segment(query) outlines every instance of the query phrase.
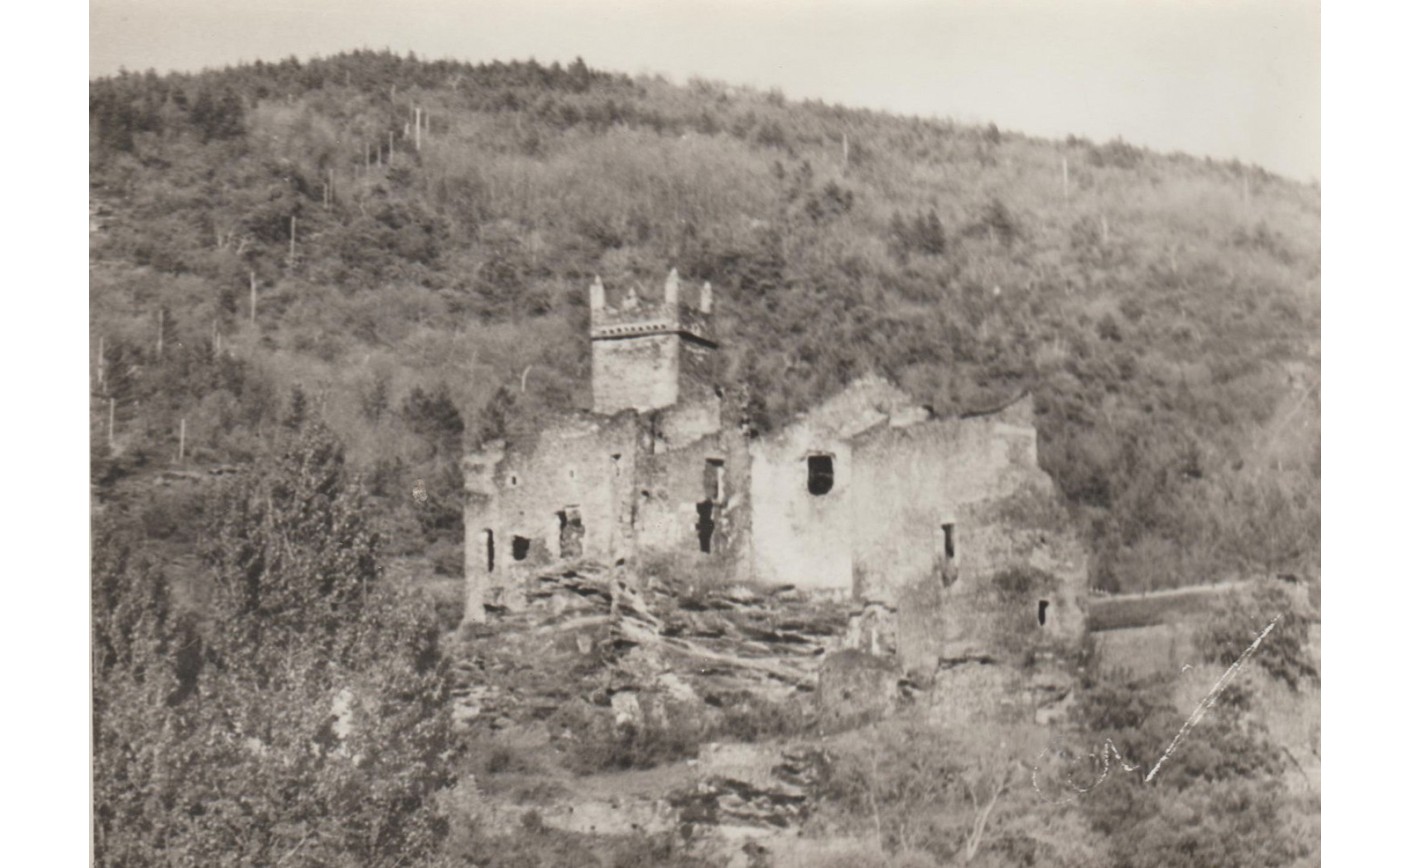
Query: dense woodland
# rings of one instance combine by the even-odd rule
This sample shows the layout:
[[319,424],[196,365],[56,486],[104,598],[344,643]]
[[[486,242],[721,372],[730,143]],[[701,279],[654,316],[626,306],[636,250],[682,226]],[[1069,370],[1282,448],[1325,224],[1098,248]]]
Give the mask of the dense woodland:
[[[586,288],[596,274],[610,286],[658,287],[669,269],[714,285],[728,381],[746,426],[763,433],[865,372],[884,374],[945,415],[988,407],[1027,389],[1035,396],[1041,464],[1053,475],[1090,546],[1093,587],[1126,592],[1277,573],[1317,574],[1319,550],[1320,189],[1247,166],[1076,138],[1056,142],[942,120],[897,117],[706,82],[619,76],[575,64],[426,62],[381,51],[183,74],[127,73],[90,83],[92,467],[98,516],[94,550],[96,831],[101,864],[290,864],[524,864],[579,844],[531,829],[524,850],[462,858],[480,834],[450,825],[443,796],[454,777],[435,612],[385,575],[385,562],[421,557],[445,577],[460,573],[460,457],[469,446],[589,401]],[[1215,733],[1227,743],[1161,791],[1121,786],[1062,815],[1065,851],[1015,818],[991,864],[1285,864],[1309,853],[1307,840],[1269,841],[1257,823],[1283,823],[1295,808],[1277,789],[1282,761],[1237,722]],[[1095,685],[1081,714],[1090,734],[1150,741],[1148,720],[1176,713],[1138,685]],[[870,804],[885,845],[956,859],[967,833],[880,811]],[[239,468],[217,495],[167,493],[143,486],[161,470]],[[968,769],[943,745],[897,772],[953,782],[926,797],[961,800]],[[334,700],[355,683],[362,730],[335,735],[307,708]],[[641,839],[600,864],[695,864],[666,842]],[[194,592],[163,572],[173,553],[197,559],[209,580]],[[844,756],[832,787],[840,811],[863,794]],[[1174,863],[1147,846],[1154,834],[1189,857]],[[1155,826],[1172,809],[1191,819],[1183,831]]]

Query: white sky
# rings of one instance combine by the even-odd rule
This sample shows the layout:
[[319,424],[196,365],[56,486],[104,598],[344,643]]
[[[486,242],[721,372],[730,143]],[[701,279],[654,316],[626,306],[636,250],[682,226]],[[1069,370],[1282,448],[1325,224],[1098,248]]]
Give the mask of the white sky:
[[629,73],[659,72],[681,82],[694,75],[856,106],[982,122],[1041,136],[1085,135],[1101,141],[1116,136],[1164,150],[1243,159],[1301,180],[1319,177],[1319,5],[1311,0],[760,0],[546,0],[283,0],[93,0],[90,4],[90,76],[145,68],[192,70],[235,62],[326,55],[357,47],[388,48],[429,58],[570,60],[580,54],[592,67]]

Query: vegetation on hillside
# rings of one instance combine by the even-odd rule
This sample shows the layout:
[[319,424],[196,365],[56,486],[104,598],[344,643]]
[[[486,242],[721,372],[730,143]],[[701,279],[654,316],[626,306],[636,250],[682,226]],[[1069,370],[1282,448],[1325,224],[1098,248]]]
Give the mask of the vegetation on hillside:
[[[462,425],[472,441],[489,425],[531,425],[540,412],[584,403],[587,390],[585,287],[592,277],[656,288],[669,267],[716,285],[730,386],[748,390],[753,424],[768,429],[863,372],[883,372],[944,413],[974,408],[1029,388],[1038,400],[1041,458],[1088,527],[1098,583],[1112,590],[1170,586],[1246,571],[1308,570],[1318,546],[1319,191],[1246,166],[1149,152],[1123,142],[1051,141],[942,121],[889,116],[695,81],[684,86],[560,65],[434,62],[364,51],[304,62],[260,63],[190,75],[123,74],[91,83],[91,179],[98,224],[92,247],[92,340],[106,373],[93,389],[95,458],[166,463],[176,452],[180,418],[187,419],[187,456],[196,461],[244,461],[265,448],[295,393],[331,422],[385,504],[420,548],[454,537],[454,430]],[[442,510],[418,518],[411,493],[418,478]],[[113,398],[117,449],[107,450],[108,399]],[[434,409],[412,394],[444,396]]]

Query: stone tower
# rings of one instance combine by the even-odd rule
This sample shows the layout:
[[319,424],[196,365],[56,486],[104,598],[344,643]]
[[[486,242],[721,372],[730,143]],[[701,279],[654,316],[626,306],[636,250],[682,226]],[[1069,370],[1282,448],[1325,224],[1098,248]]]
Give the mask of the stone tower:
[[713,298],[709,282],[702,285],[695,307],[682,302],[680,295],[680,278],[673,268],[665,283],[661,299],[642,299],[633,287],[613,305],[608,304],[606,289],[599,277],[590,288],[593,408],[596,413],[610,415],[625,409],[654,410],[714,394],[715,340],[711,321]]

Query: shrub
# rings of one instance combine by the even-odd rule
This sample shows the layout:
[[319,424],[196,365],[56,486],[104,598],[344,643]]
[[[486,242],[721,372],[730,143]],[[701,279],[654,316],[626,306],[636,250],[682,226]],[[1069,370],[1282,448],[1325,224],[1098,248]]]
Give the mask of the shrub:
[[1320,682],[1320,670],[1309,648],[1310,616],[1294,602],[1289,593],[1272,582],[1260,582],[1252,591],[1227,595],[1216,614],[1201,630],[1198,643],[1207,661],[1228,667],[1233,664],[1276,617],[1277,622],[1261,643],[1251,660],[1295,691],[1304,680],[1314,685]]
[[1027,564],[1005,568],[994,575],[992,583],[1002,594],[1015,597],[1020,597],[1048,591],[1056,587],[1057,581],[1053,574]]
[[557,746],[565,752],[566,765],[578,774],[590,774],[604,771],[646,768],[696,756],[705,738],[706,730],[693,709],[663,704],[655,709],[647,707],[641,722],[617,724],[610,708],[590,705],[580,700],[564,706],[552,718],[552,729],[558,734]]

